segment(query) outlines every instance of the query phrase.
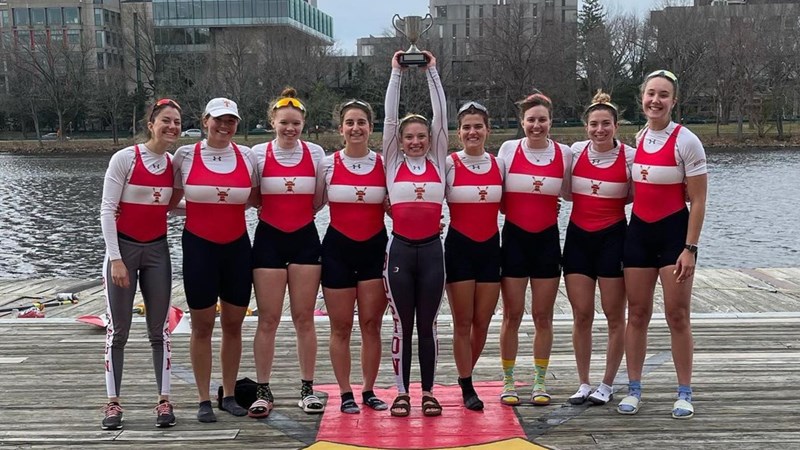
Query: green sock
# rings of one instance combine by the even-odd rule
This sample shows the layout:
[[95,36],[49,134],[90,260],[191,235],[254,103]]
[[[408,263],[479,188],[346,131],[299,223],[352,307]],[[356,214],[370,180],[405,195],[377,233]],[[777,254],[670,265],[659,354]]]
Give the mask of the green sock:
[[534,390],[545,390],[545,379],[549,363],[549,359],[534,359],[535,367]]
[[513,374],[515,366],[515,359],[510,360],[502,359],[501,360],[504,376],[503,380],[504,384],[513,384],[514,380],[514,376]]

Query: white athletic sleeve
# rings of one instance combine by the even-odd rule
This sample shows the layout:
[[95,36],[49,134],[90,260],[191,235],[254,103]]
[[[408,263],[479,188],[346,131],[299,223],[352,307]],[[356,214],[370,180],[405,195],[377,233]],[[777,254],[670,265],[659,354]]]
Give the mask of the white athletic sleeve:
[[434,163],[442,174],[448,151],[448,144],[447,113],[446,100],[440,77],[437,71],[436,67],[430,67],[426,71],[433,114],[431,125],[431,149],[433,152],[428,151]]
[[257,187],[259,184],[259,180],[260,178],[258,170],[258,163],[257,159],[252,151],[250,147],[239,145],[237,145],[243,157],[244,162],[248,167],[251,179],[251,187]]
[[334,154],[331,154],[322,159],[316,171],[316,185],[313,206],[314,211],[316,212],[322,209],[328,200],[327,195],[327,188],[330,184],[330,181],[332,177],[334,161]]
[[503,143],[498,151],[497,159],[503,161],[503,180],[507,179],[508,173],[510,169],[511,164],[513,160],[516,149],[519,144],[519,139],[510,140]]
[[699,176],[707,173],[707,161],[704,147],[698,137],[692,132],[685,127],[682,127],[678,135],[676,144],[678,155],[684,164],[685,174],[686,177]]
[[116,217],[124,186],[129,180],[135,161],[135,147],[131,146],[117,152],[111,157],[104,179],[100,213],[101,228],[109,260],[121,259],[116,224]]
[[312,161],[315,171],[316,171],[320,163],[326,156],[324,149],[320,145],[306,141],[307,146],[308,145]]
[[184,173],[188,174],[191,164],[195,144],[189,144],[181,147],[177,149],[173,157],[172,164],[173,162],[174,182],[173,187],[177,189],[183,189]]
[[387,177],[387,188],[390,188],[393,183],[397,169],[402,161],[402,155],[399,149],[398,135],[399,119],[399,101],[402,73],[400,69],[393,68],[390,78],[386,93],[385,102],[385,114],[383,136],[383,156]]
[[452,156],[447,158],[446,157],[444,175],[445,181],[445,197],[447,197],[452,189],[455,177],[455,164]]
[[625,143],[624,150],[625,148],[626,167],[628,178],[628,195],[626,203],[632,203],[634,194],[633,184],[632,173],[633,164],[636,152],[636,147],[629,146]]

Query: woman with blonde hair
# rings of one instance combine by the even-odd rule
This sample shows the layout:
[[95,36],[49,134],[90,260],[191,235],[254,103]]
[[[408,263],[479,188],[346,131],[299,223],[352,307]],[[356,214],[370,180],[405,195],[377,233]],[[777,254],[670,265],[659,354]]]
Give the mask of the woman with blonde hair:
[[288,287],[291,314],[297,337],[297,350],[301,380],[298,406],[309,414],[323,413],[325,404],[314,394],[313,381],[316,362],[317,342],[314,321],[314,311],[320,279],[321,247],[318,233],[314,220],[313,200],[315,192],[317,166],[324,156],[324,151],[320,146],[300,139],[305,125],[306,108],[298,98],[296,90],[288,87],[270,104],[269,119],[276,136],[274,140],[252,147],[257,160],[257,171],[260,182],[260,212],[253,245],[253,278],[259,313],[258,324],[253,346],[257,377],[257,400],[249,408],[249,415],[256,418],[268,416],[273,407],[274,399],[269,384],[274,358],[276,332],[280,322],[286,291]]

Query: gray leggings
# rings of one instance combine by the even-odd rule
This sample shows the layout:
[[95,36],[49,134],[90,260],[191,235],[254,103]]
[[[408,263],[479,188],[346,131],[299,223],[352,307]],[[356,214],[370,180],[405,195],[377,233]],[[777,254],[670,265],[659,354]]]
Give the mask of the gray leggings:
[[443,250],[442,243],[438,236],[420,243],[408,241],[394,235],[389,239],[384,270],[384,281],[393,316],[394,326],[392,345],[392,358],[398,393],[408,393],[409,383],[413,332],[415,317],[418,337],[418,354],[421,374],[422,390],[431,391],[433,387],[438,355],[438,342],[436,321],[443,294],[445,279]]
[[130,282],[129,288],[125,289],[114,284],[111,279],[111,264],[106,256],[103,269],[104,282],[109,323],[107,330],[105,353],[105,372],[108,397],[119,397],[124,363],[124,348],[127,342],[132,321],[132,314],[134,298],[138,284],[140,286],[145,307],[148,335],[152,351],[156,382],[160,395],[168,395],[170,391],[170,364],[171,351],[167,317],[171,306],[171,287],[172,277],[170,256],[166,238],[150,243],[138,243],[120,239],[119,244],[122,259],[128,271]]

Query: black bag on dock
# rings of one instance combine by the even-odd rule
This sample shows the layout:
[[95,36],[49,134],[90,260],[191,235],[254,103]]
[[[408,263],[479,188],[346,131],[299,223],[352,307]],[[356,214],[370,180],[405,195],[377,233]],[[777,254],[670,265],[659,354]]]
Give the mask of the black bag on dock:
[[[248,409],[257,398],[257,382],[247,377],[236,381],[234,393],[234,398],[239,405]],[[219,385],[218,392],[218,404],[221,405],[223,395],[223,387]]]

